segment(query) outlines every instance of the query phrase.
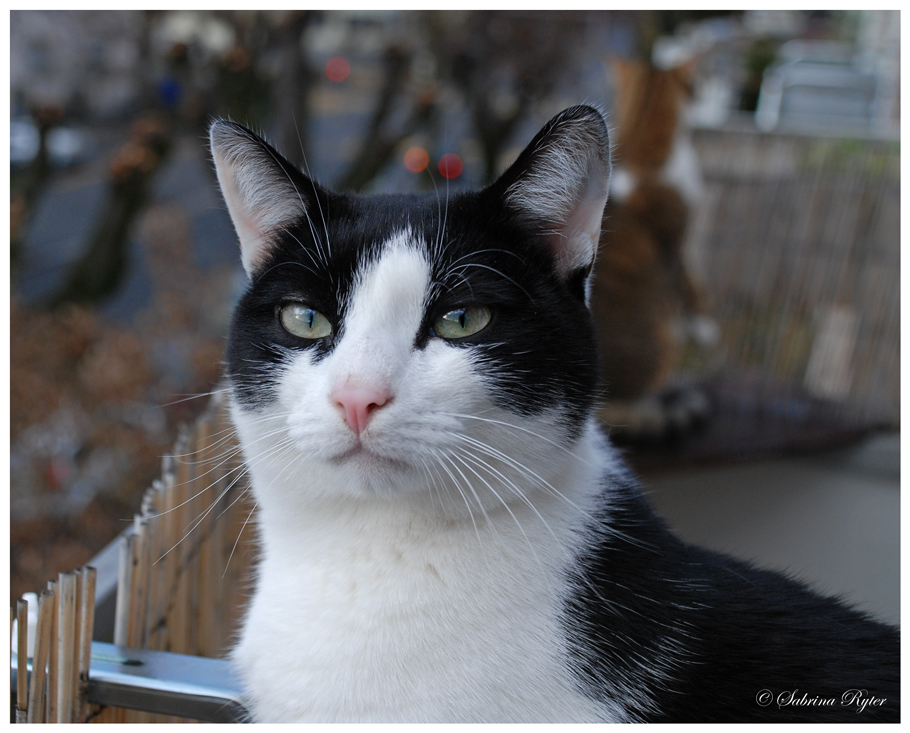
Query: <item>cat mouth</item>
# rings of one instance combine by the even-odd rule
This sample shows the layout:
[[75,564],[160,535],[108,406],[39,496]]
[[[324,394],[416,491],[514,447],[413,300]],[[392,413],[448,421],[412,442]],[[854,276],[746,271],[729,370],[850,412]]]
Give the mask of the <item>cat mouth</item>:
[[364,446],[361,441],[357,445],[332,458],[331,463],[340,466],[356,466],[365,471],[374,471],[378,469],[391,469],[402,471],[410,468],[407,463],[399,459],[389,457],[376,452]]

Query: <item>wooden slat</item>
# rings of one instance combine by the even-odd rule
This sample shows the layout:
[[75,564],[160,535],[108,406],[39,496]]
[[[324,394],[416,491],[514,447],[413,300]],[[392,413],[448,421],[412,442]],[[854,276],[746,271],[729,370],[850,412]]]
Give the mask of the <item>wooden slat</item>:
[[78,720],[85,720],[90,712],[90,707],[87,702],[87,696],[91,658],[91,643],[93,639],[95,608],[95,593],[97,581],[97,570],[93,567],[85,567],[80,572],[81,604],[79,616],[81,642],[78,652],[78,703],[73,716]]
[[72,722],[72,716],[75,699],[76,681],[76,607],[77,579],[74,572],[65,572],[58,575],[57,611],[58,615],[57,634],[58,649],[56,722],[61,723]]
[[28,659],[28,632],[29,628],[28,617],[28,602],[19,598],[16,605],[17,633],[17,723],[27,722],[28,696],[28,671],[27,667]]
[[46,701],[45,720],[49,722],[57,722],[58,690],[56,681],[59,673],[59,653],[58,634],[59,616],[58,581],[48,581],[48,588],[53,602],[51,612],[51,625],[49,655],[47,676],[48,681]]
[[53,592],[49,590],[43,590],[39,597],[38,614],[33,663],[33,678],[29,690],[28,713],[28,723],[43,723],[47,721],[46,712],[46,706],[47,668],[50,649],[54,642],[52,637],[53,607],[56,603]]

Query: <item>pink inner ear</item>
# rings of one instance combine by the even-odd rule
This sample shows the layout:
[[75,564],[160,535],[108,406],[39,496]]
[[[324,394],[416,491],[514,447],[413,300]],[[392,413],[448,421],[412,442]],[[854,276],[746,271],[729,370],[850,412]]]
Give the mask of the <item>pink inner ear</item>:
[[579,197],[574,208],[570,211],[562,227],[549,240],[563,274],[568,274],[579,269],[592,266],[596,258],[602,223],[603,213],[607,198],[606,190],[598,191],[599,186],[591,185],[590,178],[584,191]]
[[592,266],[596,256],[611,170],[608,133],[602,117],[592,107],[571,108],[552,120],[519,158],[517,176],[506,192],[507,202],[536,220],[546,222],[551,228],[550,245],[563,275]]
[[251,276],[257,265],[262,260],[264,245],[264,239],[259,220],[251,214],[248,204],[241,195],[237,185],[237,166],[227,161],[216,152],[214,156],[218,179],[227,208],[240,242],[242,263],[247,274]]
[[291,164],[267,148],[266,144],[250,132],[229,123],[213,123],[211,134],[212,152],[221,189],[241,245],[242,262],[249,276],[263,260],[273,233],[295,221],[305,213],[305,203],[293,180]]
[[[240,243],[242,264],[249,277],[264,259],[270,240],[270,233],[279,227],[283,221],[290,221],[301,208],[297,203],[299,199],[293,187],[270,179],[250,167],[226,160],[216,153],[214,157],[220,186]],[[242,176],[258,175],[260,179],[256,181],[257,186],[242,192],[239,182]]]

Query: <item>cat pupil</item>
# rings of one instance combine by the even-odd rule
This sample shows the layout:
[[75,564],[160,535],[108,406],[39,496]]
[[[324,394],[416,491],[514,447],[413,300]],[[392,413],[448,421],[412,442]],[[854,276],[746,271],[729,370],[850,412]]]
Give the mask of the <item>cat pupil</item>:
[[331,325],[323,315],[311,308],[298,304],[290,304],[283,307],[280,312],[280,320],[282,325],[289,333],[300,338],[315,339],[327,336],[331,333]]
[[474,334],[486,327],[491,319],[491,313],[488,308],[481,306],[467,306],[450,311],[438,318],[434,324],[433,331],[436,336],[446,339],[457,339],[466,337]]

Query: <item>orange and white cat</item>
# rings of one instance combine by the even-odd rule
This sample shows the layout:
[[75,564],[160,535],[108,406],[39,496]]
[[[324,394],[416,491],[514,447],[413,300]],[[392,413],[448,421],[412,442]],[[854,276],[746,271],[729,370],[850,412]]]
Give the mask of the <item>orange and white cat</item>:
[[642,62],[616,60],[612,65],[616,88],[615,170],[605,213],[591,300],[600,346],[601,375],[608,402],[599,415],[618,438],[659,438],[686,429],[706,416],[708,405],[702,394],[689,390],[668,390],[678,366],[687,334],[706,342],[716,340],[716,326],[706,317],[704,298],[686,268],[681,250],[690,210],[700,195],[701,181],[696,154],[683,125],[684,106],[691,94],[692,65],[662,71]]

